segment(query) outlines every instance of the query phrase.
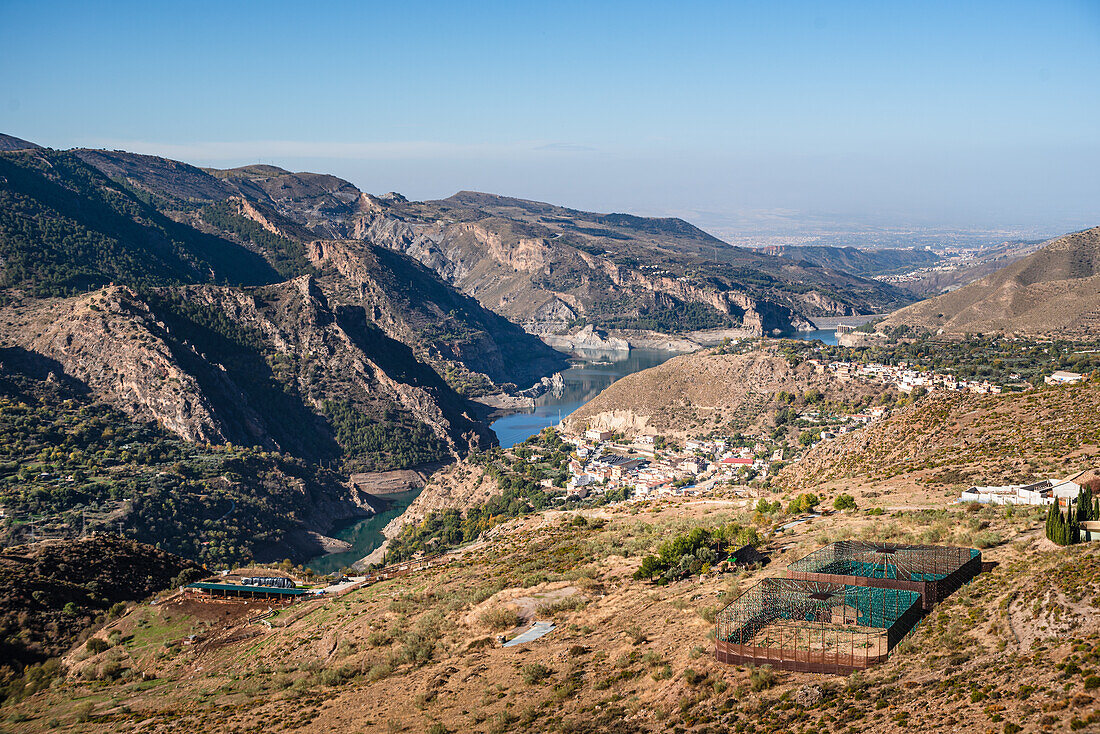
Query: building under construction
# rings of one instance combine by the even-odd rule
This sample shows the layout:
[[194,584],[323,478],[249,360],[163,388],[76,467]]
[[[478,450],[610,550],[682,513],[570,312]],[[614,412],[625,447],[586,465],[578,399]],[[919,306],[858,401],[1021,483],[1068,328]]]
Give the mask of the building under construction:
[[788,670],[845,674],[885,661],[889,653],[914,627],[928,609],[982,571],[980,551],[964,548],[867,543],[845,541],[829,545],[789,565],[786,579],[765,579],[744,593],[719,613],[716,625],[716,655],[719,661],[737,664],[769,665]]

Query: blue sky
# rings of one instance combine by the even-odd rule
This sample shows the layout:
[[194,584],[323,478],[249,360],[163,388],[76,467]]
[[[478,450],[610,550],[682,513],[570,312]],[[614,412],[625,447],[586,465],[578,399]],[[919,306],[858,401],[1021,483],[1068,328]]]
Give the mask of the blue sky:
[[205,165],[230,166],[261,160],[293,169],[334,172],[373,192],[397,190],[416,198],[440,197],[466,187],[593,209],[683,215],[712,228],[742,229],[827,221],[894,227],[1030,228],[1054,232],[1100,223],[1100,0],[1029,2],[557,2],[153,3],[147,2],[75,3],[0,1],[0,130],[53,147],[111,147],[166,155]]

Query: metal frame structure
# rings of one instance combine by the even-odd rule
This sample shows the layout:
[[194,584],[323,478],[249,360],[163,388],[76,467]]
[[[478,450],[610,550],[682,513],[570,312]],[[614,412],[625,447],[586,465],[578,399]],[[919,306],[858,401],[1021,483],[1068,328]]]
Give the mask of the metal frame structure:
[[832,543],[788,565],[786,575],[790,579],[919,592],[926,611],[982,572],[981,551],[961,547],[862,542],[849,540]]
[[214,597],[256,598],[278,599],[284,601],[293,601],[308,593],[308,590],[300,588],[287,588],[206,582],[197,582],[184,586],[185,591],[194,592]]
[[922,618],[921,595],[916,591],[790,579],[768,578],[752,587],[719,613],[716,623],[716,656],[720,662],[771,666],[796,671],[847,674],[885,660],[891,650]]

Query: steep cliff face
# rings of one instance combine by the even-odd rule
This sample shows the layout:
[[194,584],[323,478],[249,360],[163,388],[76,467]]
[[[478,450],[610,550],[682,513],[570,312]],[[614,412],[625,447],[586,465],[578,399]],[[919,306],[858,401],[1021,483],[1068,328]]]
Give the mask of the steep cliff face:
[[[389,338],[353,306],[330,307],[326,296],[309,275],[286,283],[253,289],[195,286],[142,292],[117,286],[75,298],[31,301],[4,309],[3,341],[54,359],[65,372],[87,384],[96,394],[138,420],[152,420],[187,440],[262,446],[317,461],[344,460],[350,468],[385,468],[441,459],[491,444],[491,434],[474,417],[470,406],[432,370],[417,361],[407,346]],[[404,432],[423,450],[404,457],[387,444]],[[341,429],[347,409],[353,410],[358,425]]]
[[425,202],[364,196],[361,207],[348,221],[348,236],[365,239],[412,256],[495,311],[540,335],[561,334],[583,319],[607,328],[651,328],[668,333],[708,327],[739,327],[760,335],[808,327],[807,315],[849,315],[905,302],[908,297],[891,287],[848,274],[730,246],[681,221],[586,213],[538,203],[464,192],[448,200]]
[[317,241],[308,244],[309,259],[323,273],[319,281],[332,300],[361,307],[372,322],[392,338],[411,345],[418,358],[436,368],[449,384],[468,396],[492,392],[502,386],[514,391],[538,382],[544,376],[566,368],[565,357],[523,331],[519,326],[480,305],[476,300],[447,286],[425,267],[397,252],[359,240]]
[[[165,338],[165,327],[131,289],[112,287],[83,296],[16,303],[3,309],[2,339],[5,347],[18,346],[53,360],[61,370],[84,383],[93,391],[138,421],[154,421],[187,440],[221,444],[229,440],[225,426],[194,376],[182,367]],[[237,402],[244,403],[238,393]]]

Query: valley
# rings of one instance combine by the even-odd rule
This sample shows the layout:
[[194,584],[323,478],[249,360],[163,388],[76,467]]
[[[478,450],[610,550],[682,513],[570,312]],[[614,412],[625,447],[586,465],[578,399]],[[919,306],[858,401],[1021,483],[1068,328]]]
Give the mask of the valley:
[[1100,49],[1096,2],[928,3],[336,3],[0,3],[0,734],[1082,734],[1100,731]]
[[[259,165],[220,170],[116,151],[40,149],[9,140],[0,156],[0,251],[4,265],[0,318],[0,569],[13,589],[0,601],[7,666],[1,668],[4,725],[13,731],[253,731],[283,712],[282,730],[533,731],[899,731],[932,723],[924,702],[934,699],[951,726],[1080,730],[1100,722],[1093,694],[1100,635],[1090,493],[1098,489],[1097,336],[1088,329],[1093,230],[1055,239],[1030,254],[987,251],[974,267],[1013,261],[982,279],[927,301],[901,287],[914,272],[951,272],[960,285],[969,266],[924,250],[872,251],[819,247],[748,250],[727,244],[681,220],[602,214],[470,191],[430,202],[367,194],[341,178]],[[883,648],[884,663],[842,676],[718,662],[718,616],[728,603],[808,552],[850,538],[880,544],[958,544],[982,553],[985,572],[938,604],[913,631]],[[97,571],[89,551],[115,564]]]

